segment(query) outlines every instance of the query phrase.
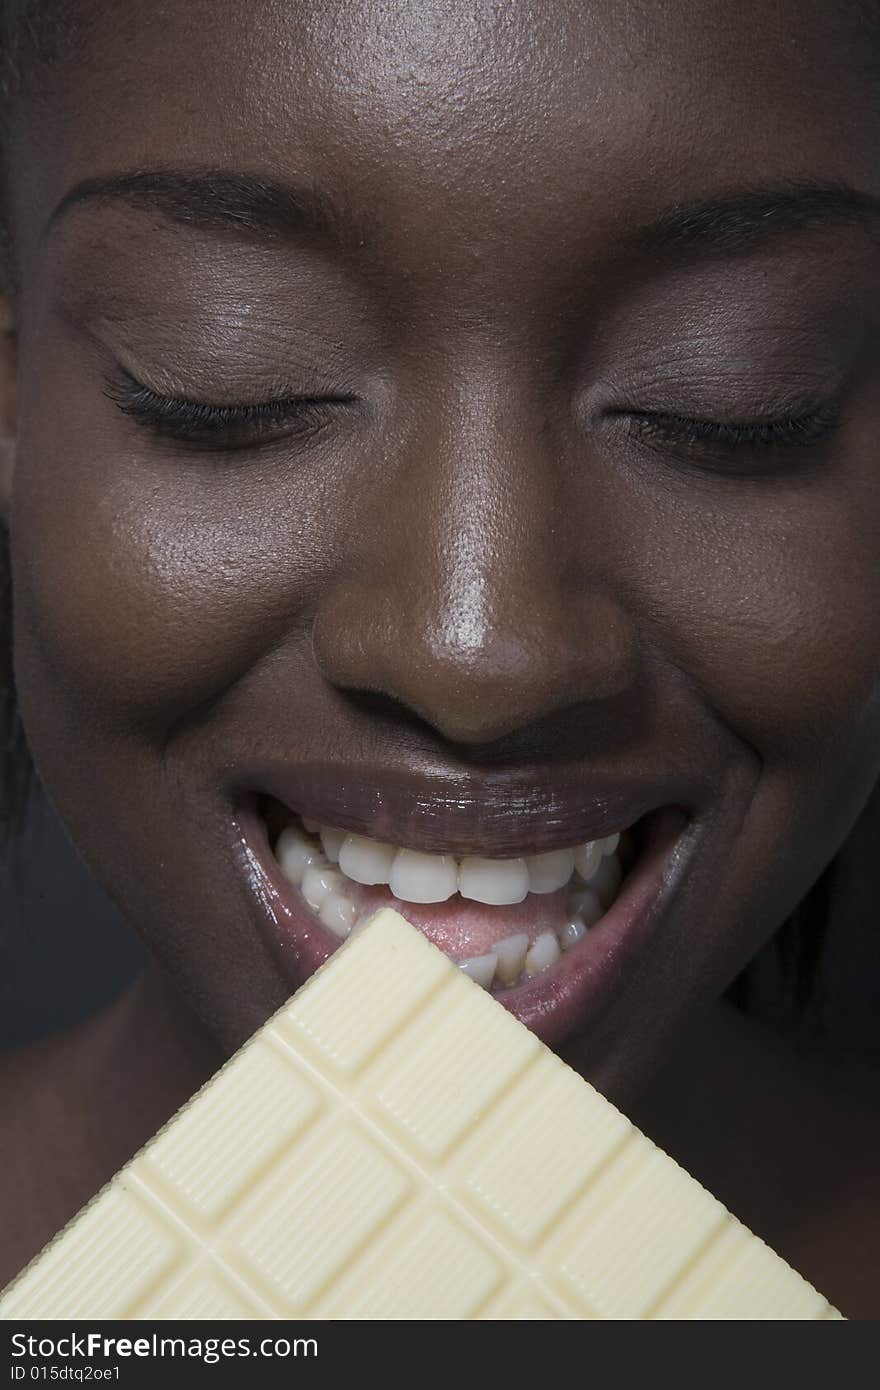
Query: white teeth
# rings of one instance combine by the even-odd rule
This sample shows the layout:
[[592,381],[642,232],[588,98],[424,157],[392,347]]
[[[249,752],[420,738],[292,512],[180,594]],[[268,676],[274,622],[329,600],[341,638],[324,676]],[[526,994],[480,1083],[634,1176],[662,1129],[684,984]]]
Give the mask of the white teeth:
[[451,856],[427,854],[401,848],[395,856],[388,881],[390,890],[397,898],[416,903],[433,903],[445,901],[458,890],[458,878],[455,859]]
[[463,897],[490,905],[510,905],[523,901],[529,890],[529,872],[524,859],[495,860],[475,856],[462,859],[459,871],[459,891]]
[[328,860],[333,863],[338,863],[340,847],[346,838],[346,832],[323,826],[320,829],[320,837],[324,852]]
[[528,869],[530,892],[541,894],[555,891],[567,884],[574,869],[575,854],[573,850],[560,850],[527,857],[525,861]]
[[472,979],[486,989],[490,988],[494,980],[498,959],[497,955],[490,953],[482,956],[459,961],[460,969]]
[[560,934],[560,943],[563,951],[567,950],[574,945],[586,934],[586,927],[583,921],[575,916],[565,925]]
[[290,825],[283,829],[277,840],[274,852],[285,878],[296,887],[300,886],[307,869],[312,864],[323,859],[320,850],[300,832],[296,826]]
[[337,892],[344,896],[344,880],[342,874],[332,869],[325,863],[309,865],[302,881],[301,891],[304,898],[315,911],[319,911],[328,894]]
[[608,908],[613,901],[622,880],[622,871],[616,857],[603,858],[598,869],[591,880],[590,886],[597,894],[604,909]]
[[553,965],[560,957],[561,952],[559,942],[553,931],[547,931],[540,934],[535,940],[526,954],[524,968],[524,973],[528,979]]
[[315,821],[307,819],[303,817],[302,822],[304,829],[310,834],[318,834],[320,830],[320,824]]
[[497,958],[497,975],[502,984],[510,985],[521,975],[530,940],[526,933],[518,933],[495,943],[491,949]]
[[[624,873],[616,853],[622,837],[618,834],[571,849],[495,861],[486,857],[425,854],[305,821],[285,827],[275,841],[275,854],[285,878],[297,888],[327,930],[342,941],[371,916],[372,908],[362,916],[348,892],[352,881],[366,885],[388,884],[392,895],[404,903],[442,903],[458,892],[463,898],[497,907],[523,902],[528,893],[553,893],[568,884],[567,917],[563,926],[543,931],[532,941],[525,931],[498,940],[485,954],[457,962],[466,974],[485,989],[522,984],[552,967],[565,951],[571,950],[604,915],[616,897]],[[303,832],[303,825],[311,826],[320,839],[323,850]]]
[[604,914],[604,908],[601,900],[594,887],[590,885],[573,889],[569,894],[568,903],[569,910],[582,919],[587,927],[593,926]]
[[351,879],[365,885],[387,884],[397,851],[392,845],[351,834],[344,837],[339,853],[339,868]]
[[321,922],[335,935],[343,939],[349,935],[354,925],[357,914],[356,909],[352,901],[342,894],[331,892],[324,899],[321,905],[319,914]]
[[578,847],[575,851],[575,868],[585,881],[590,881],[602,861],[603,856],[601,846],[603,841],[593,841]]
[[443,902],[457,892],[465,898],[497,907],[522,902],[528,893],[542,894],[554,892],[572,881],[574,872],[593,886],[597,873],[603,886],[614,881],[602,867],[614,854],[621,840],[620,833],[573,848],[509,859],[492,859],[486,856],[467,856],[437,855],[406,849],[303,819],[301,825],[320,835],[324,856],[298,827],[288,826],[279,837],[277,855],[286,852],[285,871],[291,882],[300,883],[308,866],[320,857],[337,864],[350,880],[366,885],[389,884],[396,898],[417,903]]

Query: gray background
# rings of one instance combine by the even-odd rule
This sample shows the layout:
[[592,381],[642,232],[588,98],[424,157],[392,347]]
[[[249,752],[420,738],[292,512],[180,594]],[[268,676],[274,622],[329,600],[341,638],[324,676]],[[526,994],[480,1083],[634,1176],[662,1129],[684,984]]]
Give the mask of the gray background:
[[142,946],[80,860],[59,820],[42,795],[32,797],[23,838],[0,871],[0,1048],[8,1049],[75,1023],[110,1001],[134,977],[146,956]]

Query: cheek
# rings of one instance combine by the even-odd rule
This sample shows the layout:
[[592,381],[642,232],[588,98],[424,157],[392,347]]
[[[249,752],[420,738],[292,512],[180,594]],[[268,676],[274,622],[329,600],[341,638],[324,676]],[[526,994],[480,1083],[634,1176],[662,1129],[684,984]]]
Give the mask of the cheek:
[[57,403],[50,420],[26,411],[20,440],[13,521],[17,619],[52,686],[82,719],[124,730],[163,727],[224,691],[303,623],[317,572],[332,549],[321,522],[329,513],[330,480],[304,488],[284,454],[249,461],[172,451],[132,437],[132,425],[96,417],[94,384],[81,391],[67,386],[62,373],[45,398]]
[[662,621],[670,624],[668,643],[712,710],[766,761],[794,770],[827,757],[850,755],[857,746],[877,750],[880,733],[880,572],[877,562],[877,537],[880,532],[880,494],[849,492],[828,479],[823,483],[789,488],[748,484],[724,511],[708,508],[690,516],[691,525],[665,528],[669,544],[655,557],[664,588],[652,596],[652,607],[662,606]]
[[247,549],[256,541],[246,524],[230,534],[230,525],[179,509],[165,497],[143,498],[82,486],[65,497],[35,486],[22,500],[17,520],[28,541],[27,576],[20,602],[33,637],[60,685],[86,705],[120,706],[168,716],[205,698],[229,681],[252,659],[251,634],[262,629],[260,597],[264,592]]

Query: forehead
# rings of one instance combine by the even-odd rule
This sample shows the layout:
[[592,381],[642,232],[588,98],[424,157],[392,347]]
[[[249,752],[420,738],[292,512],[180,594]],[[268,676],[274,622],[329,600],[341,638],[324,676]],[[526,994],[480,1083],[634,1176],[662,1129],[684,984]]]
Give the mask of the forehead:
[[309,178],[393,228],[395,242],[436,260],[451,243],[493,256],[512,243],[539,250],[542,238],[563,247],[568,232],[588,220],[597,238],[613,236],[627,218],[644,219],[673,201],[755,181],[818,175],[875,187],[877,127],[861,32],[842,6],[822,0],[739,0],[591,0],[505,0],[313,0],[166,0],[160,8],[98,3],[68,58],[63,52],[42,86],[37,118],[21,123],[14,159],[16,202],[42,225],[69,186],[97,175],[169,165],[237,168],[298,181]]

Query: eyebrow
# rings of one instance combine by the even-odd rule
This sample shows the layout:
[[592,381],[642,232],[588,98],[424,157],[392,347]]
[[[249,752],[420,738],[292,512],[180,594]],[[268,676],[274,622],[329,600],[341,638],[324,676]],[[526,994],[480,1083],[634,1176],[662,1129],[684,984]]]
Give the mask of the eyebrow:
[[70,189],[56,206],[46,225],[46,235],[72,210],[89,203],[120,202],[162,215],[180,224],[216,231],[232,231],[251,239],[297,239],[332,244],[343,250],[358,250],[368,243],[370,232],[366,219],[311,181],[284,182],[262,175],[222,168],[198,169],[160,168],[85,179]]
[[[181,224],[217,231],[235,231],[251,239],[296,238],[332,245],[349,252],[367,247],[373,235],[368,220],[312,181],[284,182],[266,176],[226,169],[189,169],[160,168],[85,179],[66,193],[48,219],[47,232],[74,208],[93,202],[120,201],[163,215]],[[714,252],[730,256],[762,246],[782,235],[817,228],[859,226],[870,231],[880,225],[880,199],[840,181],[797,179],[774,185],[739,188],[693,201],[673,204],[652,221],[624,234],[622,239],[629,248],[645,253],[665,250]]]
[[842,181],[821,182],[817,180],[797,179],[770,186],[745,187],[692,202],[674,204],[648,225],[636,229],[631,239],[642,251],[685,250],[692,248],[731,256],[763,246],[783,235],[821,228],[861,227],[870,232],[880,227],[880,198],[857,189]]

